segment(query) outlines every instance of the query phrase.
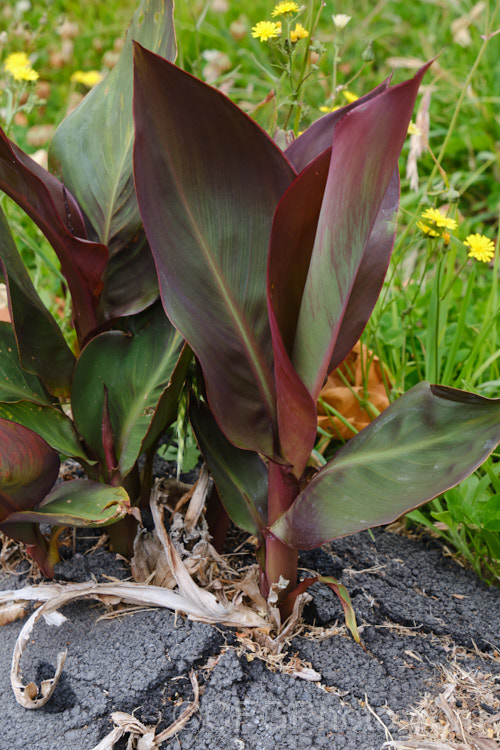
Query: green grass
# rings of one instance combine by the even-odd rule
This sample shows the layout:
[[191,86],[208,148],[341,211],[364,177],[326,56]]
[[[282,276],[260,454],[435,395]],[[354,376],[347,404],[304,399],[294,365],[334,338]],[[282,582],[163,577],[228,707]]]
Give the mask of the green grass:
[[[277,111],[269,105],[254,114],[264,127],[285,124],[301,72],[307,75],[288,126],[300,131],[321,115],[320,107],[343,103],[341,86],[360,96],[391,75],[396,83],[408,77],[424,61],[439,55],[425,78],[422,93],[431,89],[428,146],[418,161],[419,188],[411,191],[405,172],[410,147],[409,138],[401,159],[402,193],[396,245],[381,299],[362,339],[387,366],[389,395],[393,399],[424,378],[494,397],[500,396],[499,278],[498,246],[495,263],[486,264],[469,259],[463,241],[468,234],[479,232],[497,242],[500,206],[500,121],[498,117],[500,68],[500,35],[482,39],[500,28],[500,2],[485,2],[482,14],[474,15],[475,2],[467,0],[427,0],[419,2],[328,2],[321,9],[319,0],[309,0],[300,22],[310,30],[319,21],[311,40],[297,42],[291,81],[275,64],[269,45],[251,37],[251,28],[260,20],[271,20],[273,3],[212,0],[177,1],[175,14],[180,66],[219,87],[248,112],[275,91]],[[105,62],[117,48],[136,5],[135,0],[90,0],[85,2],[55,0],[38,4],[16,20],[14,1],[0,10],[0,63],[13,51],[28,51],[41,80],[51,84],[47,101],[25,113],[27,120],[13,124],[10,136],[30,153],[37,149],[28,143],[32,125],[60,123],[79,87],[69,81],[74,70],[106,70]],[[496,454],[474,477],[412,515],[413,521],[433,526],[490,583],[500,572],[498,522],[487,514],[498,497],[498,458]],[[46,242],[13,206],[7,208],[18,244],[46,303],[55,310],[55,297],[65,296],[60,277],[45,270],[57,262]],[[423,208],[446,206],[459,223],[449,245],[426,239],[416,226]],[[65,19],[76,26],[70,55],[61,62],[62,38],[57,31]],[[353,16],[343,33],[336,32],[331,17],[333,12]],[[312,68],[308,59],[309,43],[318,56]],[[7,93],[1,93],[0,107],[7,107]],[[371,44],[374,60],[364,59]]]

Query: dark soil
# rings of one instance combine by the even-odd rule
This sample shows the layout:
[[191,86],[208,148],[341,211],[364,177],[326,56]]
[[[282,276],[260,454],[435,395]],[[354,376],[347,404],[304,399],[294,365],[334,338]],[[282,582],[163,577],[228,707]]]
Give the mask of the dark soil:
[[[403,719],[424,694],[439,692],[439,665],[446,665],[458,647],[466,669],[485,668],[483,656],[499,648],[500,592],[481,583],[476,576],[445,556],[433,540],[414,540],[376,529],[373,541],[367,531],[302,555],[302,566],[339,578],[350,591],[366,651],[345,633],[320,641],[297,636],[288,650],[321,673],[321,685],[270,670],[264,662],[236,650],[239,644],[232,629],[196,623],[164,610],[150,610],[99,621],[105,608],[93,602],[74,603],[63,610],[69,621],[57,628],[41,623],[35,629],[22,663],[25,682],[53,676],[57,652],[67,647],[69,652],[62,678],[49,704],[30,712],[16,704],[9,682],[10,661],[20,622],[5,626],[0,630],[0,696],[2,711],[0,750],[50,749],[91,750],[113,727],[109,714],[115,710],[132,713],[144,723],[166,728],[193,696],[188,671],[195,669],[201,688],[200,708],[183,731],[162,747],[178,750],[292,750],[303,748],[310,750],[378,750],[387,738],[383,726],[368,709],[366,701],[397,740],[406,737],[393,717]],[[103,548],[84,556],[82,549],[96,540],[79,538],[77,554],[57,566],[58,579],[78,581],[105,575],[122,577],[128,573],[126,565]],[[344,621],[340,603],[329,589],[316,584],[310,589],[314,598],[305,611],[307,621],[327,628]],[[26,585],[26,581],[13,577],[0,579],[0,589]],[[487,671],[500,674],[498,663],[488,659]]]

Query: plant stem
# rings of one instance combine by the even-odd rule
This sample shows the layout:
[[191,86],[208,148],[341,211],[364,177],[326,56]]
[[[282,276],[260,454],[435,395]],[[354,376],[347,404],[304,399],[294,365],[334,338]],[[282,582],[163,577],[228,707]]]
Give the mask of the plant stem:
[[[290,45],[288,74],[292,95],[292,102],[289,108],[283,127],[286,131],[294,109],[296,110],[294,119],[293,130],[295,137],[298,133],[302,111],[302,105],[298,100],[302,86],[310,75],[311,73],[306,74],[307,67],[309,62],[310,49],[308,44],[304,52],[297,85],[295,88],[293,82],[292,53],[293,48],[291,43],[290,36],[291,23],[288,19],[287,36]],[[310,26],[310,40],[314,35],[324,6],[323,2],[320,2],[317,13],[314,17],[314,2],[312,5],[308,14],[306,25]]]
[[[295,588],[297,581],[298,551],[285,544],[268,532],[266,536],[266,550],[265,573],[261,583],[263,596],[267,597],[272,585],[278,583],[281,577],[288,581],[288,585],[279,592],[278,606],[283,620],[287,618],[290,613],[283,603],[284,598]],[[268,499],[268,528],[272,525],[282,513],[290,507],[299,492],[298,480],[282,466],[270,461],[268,471],[269,482]]]

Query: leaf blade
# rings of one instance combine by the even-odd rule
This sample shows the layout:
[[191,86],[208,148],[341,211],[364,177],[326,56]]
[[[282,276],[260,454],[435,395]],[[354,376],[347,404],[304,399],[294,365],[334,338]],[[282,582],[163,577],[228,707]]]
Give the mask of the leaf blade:
[[[169,322],[158,303],[154,310],[146,311],[138,319],[130,318],[126,331],[111,331],[98,335],[82,351],[75,370],[72,392],[73,415],[80,434],[97,454],[105,466],[106,462],[101,429],[106,390],[116,452],[121,474],[125,475],[131,470],[140,453],[158,405],[168,388],[184,342],[179,334]],[[183,379],[178,377],[174,387],[179,390]],[[165,410],[166,416],[176,414]]]
[[85,451],[74,428],[72,421],[60,410],[50,405],[35,403],[31,401],[23,400],[12,403],[6,403],[0,402],[0,417],[25,426],[38,434],[57,452],[69,457],[82,460],[87,463],[92,462]]
[[[79,201],[100,241],[109,247],[110,261],[104,281],[101,303],[101,309],[104,319],[137,312],[148,306],[158,295],[157,279],[148,244],[145,240],[133,182],[132,163],[133,138],[132,97],[133,74],[132,39],[173,61],[176,55],[172,0],[141,0],[130,24],[118,62],[107,76],[87,94],[81,103],[59,126],[54,135],[50,150],[50,158],[67,186]],[[142,283],[137,285],[134,269],[141,266]]]
[[331,156],[331,148],[323,152],[304,168],[279,201],[273,220],[269,250],[267,276],[267,300],[274,355],[278,421],[282,453],[293,467],[296,477],[300,477],[314,445],[317,427],[316,405],[292,364],[291,357],[300,308],[315,238]]
[[21,509],[32,508],[39,504],[56,481],[59,468],[59,457],[41,437],[31,430],[19,424],[0,418],[0,524],[5,523],[12,513]]
[[296,170],[300,172],[324,151],[331,148],[333,135],[337,123],[349,112],[365,103],[387,89],[390,82],[389,77],[371,91],[353,102],[325,115],[314,122],[286,148],[285,154]]
[[13,328],[10,323],[0,322],[0,402],[14,402],[22,400],[28,400],[36,403],[49,404],[50,400],[39,378],[22,367],[20,362]]
[[[209,403],[223,432],[237,446],[275,456],[276,421],[271,339],[266,306],[266,268],[269,232],[276,202],[295,174],[282,153],[254,122],[217,91],[136,45],[135,50],[136,74],[134,109],[136,136],[134,157],[136,185],[143,220],[158,270],[162,300],[167,313],[195,353],[204,372]],[[238,403],[237,416],[233,404]],[[167,211],[164,196],[168,196]]]
[[0,242],[1,252],[0,263],[8,291],[12,319],[23,368],[39,376],[50,391],[56,395],[68,395],[71,378],[75,362],[75,357],[67,345],[58,325],[41,300],[31,280],[25,265],[17,249],[4,213],[0,207]]
[[327,370],[327,375],[338,367],[348,355],[359,339],[372,313],[382,288],[389,264],[396,235],[396,215],[399,204],[400,192],[399,171],[397,167],[391,178],[365,247],[362,259],[354,279]]
[[72,296],[75,326],[81,341],[96,325],[96,312],[98,297],[102,288],[102,277],[108,258],[107,246],[87,240],[82,220],[75,201],[60,182],[9,141],[4,132],[0,128],[0,188],[16,202],[37,225],[47,238],[57,255]]
[[298,319],[291,361],[315,401],[325,378],[353,286],[372,230],[398,161],[399,154],[404,141],[420,82],[428,66],[424,66],[414,78],[384,91],[348,113],[338,123],[335,129],[329,172],[315,240]]
[[283,542],[299,548],[313,548],[332,538],[343,536],[374,526],[389,523],[407,511],[429,500],[458,483],[482,463],[500,440],[500,399],[488,399],[468,393],[423,382],[414,387],[395,402],[367,427],[351,439],[300,494],[288,512],[282,515],[271,529]]
[[[273,221],[268,263],[268,308],[273,342],[280,442],[284,454],[294,467],[294,473],[299,477],[307,462],[316,437],[317,419],[314,399],[296,372],[291,361],[295,334],[315,239],[331,157],[331,147],[306,166],[280,200]],[[327,373],[336,368],[350,352],[362,333],[379,295],[391,256],[395,233],[395,225],[391,223],[399,201],[399,175],[397,169],[393,174],[365,246],[358,270],[354,273],[352,287],[328,367]]]
[[208,407],[191,399],[189,410],[190,421],[201,452],[214,479],[221,500],[228,514],[236,525],[259,538],[266,523],[267,513],[267,470],[263,462],[257,454],[237,448],[228,441],[222,433]]
[[43,502],[34,509],[13,513],[10,517],[10,521],[14,523],[28,522],[37,523],[45,523],[61,526],[90,527],[108,526],[126,516],[130,508],[129,496],[123,487],[113,487],[89,480],[77,479],[62,483],[44,498]]

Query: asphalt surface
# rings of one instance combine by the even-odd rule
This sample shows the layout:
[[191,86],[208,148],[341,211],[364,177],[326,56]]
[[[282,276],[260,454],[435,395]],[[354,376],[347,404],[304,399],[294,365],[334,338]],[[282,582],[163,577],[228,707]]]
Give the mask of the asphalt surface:
[[[482,665],[481,654],[499,647],[500,591],[483,585],[474,574],[444,556],[434,541],[412,540],[376,529],[374,542],[366,531],[302,556],[302,566],[339,578],[350,591],[366,651],[345,634],[319,641],[297,636],[288,652],[311,664],[321,675],[320,685],[270,670],[261,660],[237,653],[238,640],[231,629],[191,622],[164,610],[150,610],[99,621],[105,609],[96,602],[78,602],[63,608],[69,620],[57,629],[42,622],[36,626],[22,664],[24,679],[37,682],[53,675],[57,652],[67,647],[68,657],[61,679],[49,704],[33,712],[17,705],[8,680],[13,647],[21,625],[19,621],[0,628],[0,695],[1,715],[0,750],[90,750],[113,728],[109,713],[118,710],[132,713],[145,724],[158,726],[158,733],[172,722],[192,698],[189,670],[194,669],[201,687],[200,708],[177,736],[161,745],[166,750],[291,750],[379,750],[387,738],[384,728],[369,709],[366,702],[397,740],[405,737],[393,715],[403,718],[425,693],[438,693],[438,666],[448,664],[454,645],[477,651],[477,657],[467,659],[468,670]],[[90,576],[127,575],[127,568],[104,549],[88,555],[78,554],[57,568],[60,579],[87,580]],[[305,614],[308,621],[327,628],[343,620],[340,604],[329,590],[316,584],[310,590],[314,597]],[[30,583],[20,578],[0,578],[0,588],[5,589]],[[497,666],[489,659],[489,672]],[[125,739],[116,748],[127,748]]]

